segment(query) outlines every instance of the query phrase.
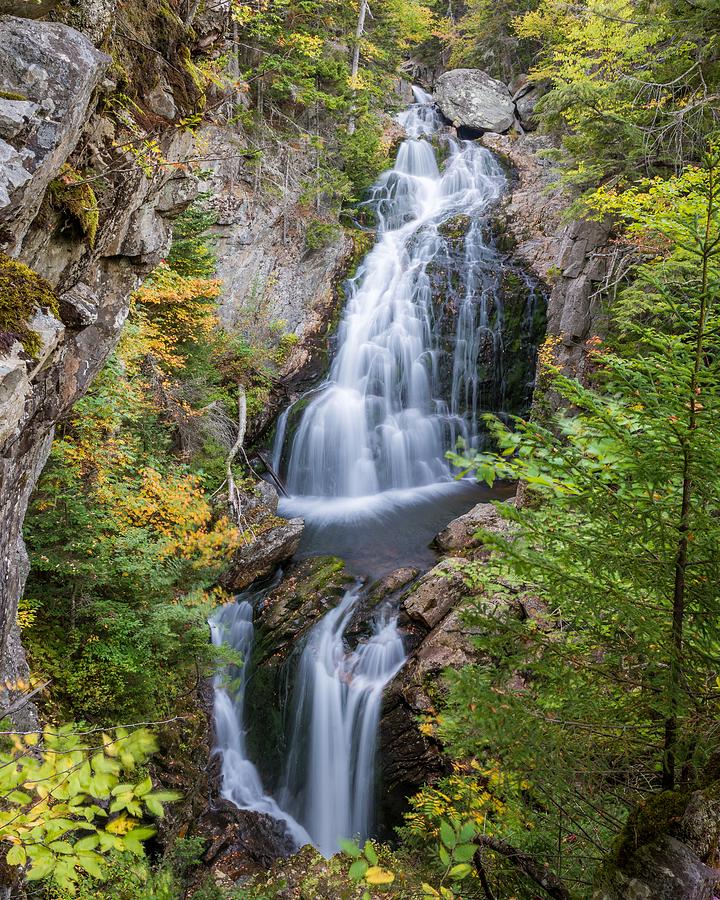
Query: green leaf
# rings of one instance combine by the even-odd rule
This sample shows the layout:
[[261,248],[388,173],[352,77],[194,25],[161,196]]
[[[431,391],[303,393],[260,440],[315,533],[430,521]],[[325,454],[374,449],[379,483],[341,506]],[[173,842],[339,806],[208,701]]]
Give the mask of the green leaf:
[[447,821],[443,820],[440,825],[440,836],[443,844],[450,849],[453,849],[457,843],[457,839],[455,831]]
[[103,877],[104,873],[102,866],[103,859],[99,854],[91,851],[80,851],[77,855],[80,865],[92,876],[99,879]]
[[354,881],[358,881],[363,878],[369,867],[365,859],[357,859],[351,864],[348,874],[349,878]]
[[146,796],[143,801],[149,812],[159,817],[164,817],[164,808],[162,803],[152,796]]
[[440,895],[438,891],[433,887],[427,883],[423,882],[422,884],[422,888],[424,892],[425,896],[434,897],[439,897]]
[[472,844],[460,844],[453,849],[453,859],[457,862],[469,862],[474,856],[477,849],[476,845]]
[[469,841],[476,835],[476,827],[474,822],[470,821],[463,824],[459,833],[459,839],[462,844]]
[[466,863],[462,863],[454,866],[450,871],[450,877],[454,880],[461,880],[471,873],[472,867]]
[[46,878],[52,874],[55,868],[56,860],[54,856],[40,858],[34,863],[29,871],[25,873],[25,880],[32,881],[40,880]]
[[340,846],[344,853],[354,858],[358,858],[361,856],[361,852],[358,846],[355,842],[345,839],[340,839]]
[[7,863],[11,866],[21,866],[25,864],[27,860],[27,855],[24,847],[20,844],[16,844],[11,847],[6,856]]
[[444,846],[438,844],[438,855],[442,864],[446,867],[450,866],[451,862],[451,858],[448,852]]
[[148,776],[147,778],[140,782],[135,786],[134,790],[135,796],[142,797],[149,793],[152,789],[152,779]]
[[75,851],[78,852],[93,850],[96,848],[99,842],[99,837],[97,833],[89,835],[75,842],[74,847]]
[[65,841],[57,840],[59,841],[54,841],[49,844],[49,849],[56,853],[68,855],[73,853],[73,846],[69,842]]
[[371,842],[367,840],[363,849],[365,857],[372,866],[376,866],[378,862],[378,857],[376,852]]

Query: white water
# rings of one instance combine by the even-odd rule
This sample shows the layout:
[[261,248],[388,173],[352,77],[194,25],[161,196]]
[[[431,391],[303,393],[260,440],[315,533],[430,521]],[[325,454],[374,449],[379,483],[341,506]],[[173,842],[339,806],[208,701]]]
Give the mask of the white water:
[[[401,144],[394,167],[379,178],[369,202],[378,220],[378,239],[349,286],[348,300],[338,335],[338,348],[326,382],[313,394],[302,415],[290,447],[286,483],[292,499],[280,509],[294,515],[347,515],[349,497],[356,501],[351,507],[375,512],[385,497],[393,504],[399,491],[411,491],[453,479],[445,455],[461,437],[471,444],[477,431],[478,355],[489,330],[487,294],[477,276],[489,254],[478,221],[473,222],[465,242],[465,261],[454,342],[450,391],[441,384],[438,310],[433,296],[432,265],[441,266],[448,247],[438,227],[459,214],[475,218],[500,196],[506,180],[491,153],[471,142],[446,137],[448,156],[439,168],[433,144],[427,138],[441,127],[429,95],[415,88],[417,102],[399,116],[410,138]],[[274,456],[279,468],[286,436],[286,418],[279,426]],[[499,340],[496,318],[492,339]]]
[[244,705],[250,659],[254,642],[253,603],[262,592],[219,608],[210,621],[212,641],[215,646],[225,645],[240,653],[242,665],[229,666],[214,678],[214,717],[216,744],[215,750],[222,758],[221,781],[221,796],[235,803],[238,807],[268,814],[285,822],[288,830],[299,846],[311,842],[308,833],[265,792],[258,770],[248,757],[245,734]]
[[405,662],[405,651],[394,619],[378,619],[372,636],[350,653],[345,646],[344,636],[353,614],[358,597],[357,587],[347,593],[340,605],[326,615],[313,629],[304,648],[297,671],[290,747],[281,795],[284,805],[307,829],[315,846],[328,857],[338,849],[340,839],[354,836],[364,839],[370,834],[373,824],[377,730],[384,688]]
[[[377,241],[349,285],[348,300],[337,338],[337,351],[326,382],[308,396],[294,437],[287,441],[290,409],[280,418],[275,448],[275,469],[286,468],[290,498],[282,501],[280,512],[336,525],[396,511],[460,489],[444,456],[460,436],[472,445],[478,429],[477,416],[482,409],[479,357],[490,346],[490,356],[500,367],[502,310],[497,291],[498,256],[485,244],[480,217],[500,195],[506,182],[492,154],[475,144],[445,136],[447,157],[440,166],[430,137],[442,127],[429,95],[415,88],[416,103],[398,117],[409,135],[400,147],[394,167],[380,177],[368,202],[378,221]],[[232,688],[219,676],[215,690],[216,749],[222,756],[223,795],[242,807],[266,812],[284,821],[299,844],[310,840],[327,856],[335,851],[340,838],[371,835],[374,823],[375,757],[383,689],[405,662],[402,641],[393,616],[376,618],[370,638],[350,650],[345,636],[360,596],[355,588],[313,627],[300,654],[290,712],[289,747],[278,802],[267,794],[247,752],[243,716],[247,669],[241,669]],[[450,280],[450,249],[442,225],[460,214],[470,217],[457,284],[452,286],[454,332],[450,349],[440,346],[444,305],[438,302],[437,278]],[[221,610],[211,622],[214,642],[231,644],[248,659],[252,648],[252,596]]]

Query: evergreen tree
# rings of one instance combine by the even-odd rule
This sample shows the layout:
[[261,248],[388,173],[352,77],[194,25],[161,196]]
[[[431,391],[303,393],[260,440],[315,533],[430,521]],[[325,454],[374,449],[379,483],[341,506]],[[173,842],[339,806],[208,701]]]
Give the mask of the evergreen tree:
[[604,209],[615,204],[662,254],[640,267],[618,310],[626,337],[622,354],[594,346],[595,387],[564,377],[546,358],[543,378],[569,407],[551,422],[518,421],[514,430],[490,419],[499,452],[467,454],[454,460],[489,483],[498,478],[518,479],[526,488],[526,503],[503,512],[516,525],[510,538],[484,535],[497,552],[492,566],[470,565],[467,576],[476,593],[469,619],[492,666],[463,669],[455,679],[441,731],[455,756],[484,756],[526,787],[515,792],[515,838],[548,859],[560,850],[575,860],[577,877],[589,871],[587,856],[599,857],[632,805],[652,791],[686,789],[698,781],[717,741],[720,592],[720,317],[720,229],[718,155],[714,153],[701,168],[620,199],[606,193]]

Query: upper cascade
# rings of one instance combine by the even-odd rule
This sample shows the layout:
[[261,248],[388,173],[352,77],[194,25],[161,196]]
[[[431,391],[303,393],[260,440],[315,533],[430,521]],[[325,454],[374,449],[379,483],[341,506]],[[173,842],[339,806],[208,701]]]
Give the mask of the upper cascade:
[[[400,145],[394,167],[380,176],[367,202],[377,220],[377,241],[348,285],[348,300],[338,334],[337,351],[326,382],[315,392],[304,410],[290,448],[286,484],[303,514],[302,498],[367,498],[393,490],[412,490],[451,480],[452,474],[444,455],[462,438],[470,445],[476,437],[478,358],[483,330],[488,331],[487,310],[494,287],[478,276],[489,253],[477,220],[500,197],[506,182],[500,167],[490,152],[470,141],[461,141],[443,132],[442,120],[428,94],[415,87],[415,102],[398,117],[409,137]],[[450,350],[442,346],[438,322],[443,313],[433,286],[433,267],[441,269],[449,248],[441,227],[460,214],[471,222],[465,245],[466,257],[459,294],[453,299],[458,308],[457,327]],[[276,462],[282,453],[285,432],[284,421],[278,431]],[[443,149],[444,162],[438,164],[437,151]]]

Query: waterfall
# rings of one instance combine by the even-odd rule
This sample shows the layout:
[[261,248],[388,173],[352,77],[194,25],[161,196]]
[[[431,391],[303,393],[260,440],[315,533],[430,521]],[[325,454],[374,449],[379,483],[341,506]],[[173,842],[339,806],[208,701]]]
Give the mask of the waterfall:
[[403,644],[394,619],[379,618],[369,639],[349,653],[345,646],[344,637],[358,598],[357,586],[313,628],[303,651],[296,674],[290,746],[281,797],[285,808],[289,808],[307,830],[318,849],[328,857],[339,848],[339,839],[354,836],[364,839],[370,834],[373,822],[376,740],[384,687],[399,670],[405,659]]
[[[506,185],[495,157],[475,143],[456,139],[446,131],[429,95],[415,87],[415,102],[398,117],[406,132],[393,168],[380,176],[366,203],[377,223],[377,240],[346,287],[347,302],[337,336],[337,349],[326,380],[280,417],[276,433],[274,467],[285,472],[290,497],[280,500],[281,514],[306,516],[305,538],[314,529],[316,555],[327,553],[342,532],[353,544],[368,542],[371,556],[393,549],[412,528],[419,509],[434,511],[424,543],[453,517],[441,500],[462,490],[478,490],[456,482],[445,455],[461,438],[472,447],[480,440],[479,414],[488,410],[506,412],[507,379],[504,342],[503,259],[487,238],[487,215]],[[273,797],[267,794],[246,749],[243,715],[249,666],[232,667],[215,682],[216,751],[222,755],[222,794],[240,807],[266,812],[284,821],[298,844],[310,841],[328,856],[337,850],[340,838],[371,836],[375,823],[375,755],[383,689],[405,662],[402,639],[392,610],[377,613],[368,638],[350,647],[347,634],[363,595],[357,585],[311,629],[293,662],[284,771]],[[214,643],[227,643],[249,661],[253,640],[252,613],[258,595],[245,594],[216,614],[211,622]],[[528,350],[527,369],[532,370],[534,295],[531,289],[524,310],[519,311],[517,345]],[[515,369],[515,382],[533,377]]]
[[[428,95],[416,88],[416,103],[398,117],[409,135],[399,149],[394,167],[380,176],[367,202],[377,218],[377,241],[348,285],[348,300],[337,338],[337,351],[326,382],[308,400],[290,444],[286,486],[293,497],[284,507],[294,515],[312,514],[320,497],[325,510],[332,509],[334,501],[363,498],[376,507],[378,495],[451,482],[452,474],[444,455],[461,437],[470,445],[477,434],[478,358],[488,334],[494,340],[498,330],[498,319],[491,329],[487,311],[496,286],[497,254],[486,246],[478,218],[500,196],[506,180],[490,152],[472,142],[443,135],[447,156],[440,167],[431,138],[442,125]],[[444,385],[447,353],[440,345],[439,319],[443,314],[433,287],[434,267],[440,269],[450,250],[441,226],[460,215],[472,222],[465,240],[465,261],[449,372],[450,390]],[[278,463],[288,432],[285,419],[279,431],[274,456]],[[491,275],[487,287],[480,276],[487,270]]]
[[254,642],[253,603],[266,592],[258,591],[245,593],[234,602],[221,607],[209,621],[214,646],[226,645],[240,655],[240,666],[230,665],[214,677],[214,701],[215,751],[221,758],[221,796],[233,802],[240,808],[265,813],[284,822],[288,831],[299,846],[310,842],[310,837],[303,827],[281,808],[273,798],[265,793],[259,773],[247,754],[244,717],[244,705],[251,655]]

